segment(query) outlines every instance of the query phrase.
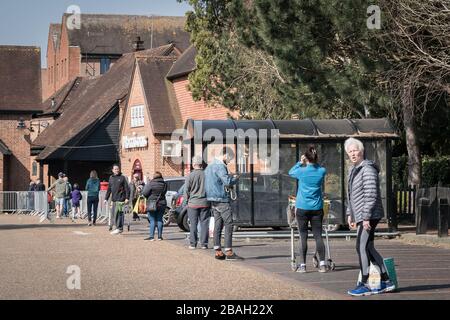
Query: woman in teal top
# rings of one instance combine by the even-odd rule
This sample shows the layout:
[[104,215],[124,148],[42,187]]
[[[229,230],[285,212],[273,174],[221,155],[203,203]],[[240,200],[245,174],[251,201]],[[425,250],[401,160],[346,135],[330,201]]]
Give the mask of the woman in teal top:
[[97,172],[94,170],[90,172],[90,177],[87,181],[85,190],[88,192],[87,202],[88,212],[88,216],[89,226],[91,226],[91,215],[92,217],[94,226],[96,225],[97,213],[98,209],[99,197],[100,185],[100,181],[98,178]]
[[328,268],[325,259],[325,247],[322,238],[323,208],[323,204],[322,187],[326,173],[326,169],[322,167],[318,164],[318,157],[316,148],[310,145],[304,155],[301,156],[301,160],[289,171],[289,175],[298,180],[298,189],[296,201],[296,217],[298,224],[301,242],[301,253],[300,251],[301,262],[296,271],[304,274],[306,271],[307,239],[308,235],[308,224],[310,222],[316,244],[316,249],[319,255],[320,263],[319,272],[327,272]]

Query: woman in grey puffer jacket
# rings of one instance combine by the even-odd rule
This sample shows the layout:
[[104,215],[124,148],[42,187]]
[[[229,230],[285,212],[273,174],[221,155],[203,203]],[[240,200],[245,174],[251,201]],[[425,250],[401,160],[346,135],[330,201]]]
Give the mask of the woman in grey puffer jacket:
[[[390,280],[385,267],[383,259],[374,246],[374,241],[375,229],[380,220],[383,216],[384,211],[381,200],[381,195],[379,181],[379,169],[373,161],[364,159],[364,146],[361,141],[350,137],[345,143],[345,149],[350,159],[352,166],[349,171],[348,186],[348,203],[347,212],[348,222],[351,228],[357,227],[357,238],[356,249],[359,259],[362,279],[355,289],[347,291],[349,295],[356,296],[362,296],[392,291],[396,288]],[[368,285],[370,262],[377,266],[381,272],[381,283],[380,288],[371,289]]]

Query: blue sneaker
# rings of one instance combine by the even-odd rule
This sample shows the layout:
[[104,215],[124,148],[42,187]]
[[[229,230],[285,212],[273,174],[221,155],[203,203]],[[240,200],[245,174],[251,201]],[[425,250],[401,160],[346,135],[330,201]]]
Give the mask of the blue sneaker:
[[373,293],[377,294],[391,292],[395,290],[395,284],[390,280],[386,280],[388,281],[381,281],[380,286],[380,288],[375,289],[371,290],[373,291]]
[[361,282],[359,282],[356,287],[355,289],[351,290],[348,291],[348,294],[352,296],[368,296],[373,294],[372,290],[365,284]]

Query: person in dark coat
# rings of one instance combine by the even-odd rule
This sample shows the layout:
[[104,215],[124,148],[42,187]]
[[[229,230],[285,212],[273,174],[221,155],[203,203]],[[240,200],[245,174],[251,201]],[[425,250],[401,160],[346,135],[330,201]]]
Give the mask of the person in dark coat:
[[107,191],[104,202],[107,203],[110,196],[112,201],[112,211],[111,222],[115,224],[116,229],[111,232],[112,235],[117,235],[123,233],[124,217],[124,213],[123,211],[124,205],[128,205],[130,193],[128,182],[126,178],[122,174],[120,170],[120,166],[116,164],[113,167],[113,175],[110,176]]
[[36,190],[34,191],[45,191],[46,189],[45,185],[42,183],[40,179],[39,178],[36,182]]
[[75,218],[81,218],[80,203],[80,202],[82,199],[82,195],[79,189],[79,185],[75,183],[73,187],[73,191],[71,191],[70,195],[71,199],[72,209],[72,220],[73,222]]
[[[167,206],[166,196],[167,190],[167,185],[162,176],[161,172],[155,172],[153,178],[144,188],[142,195],[147,198],[147,210],[148,218],[150,222],[150,236],[144,240],[154,241],[154,237],[156,226],[158,230],[158,241],[163,240],[162,236],[163,230],[163,216]],[[152,200],[157,201],[156,211],[151,211],[148,206]]]

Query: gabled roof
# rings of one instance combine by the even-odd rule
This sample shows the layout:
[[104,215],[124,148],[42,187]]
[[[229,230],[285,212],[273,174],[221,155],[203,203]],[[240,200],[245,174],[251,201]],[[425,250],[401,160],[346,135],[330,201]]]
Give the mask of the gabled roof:
[[142,84],[149,112],[152,129],[155,134],[171,134],[182,122],[176,114],[178,109],[176,103],[176,99],[173,98],[172,84],[166,78],[167,73],[175,61],[174,57],[150,57],[152,58],[137,59],[137,64],[140,72]]
[[[82,91],[89,81],[88,82],[89,78],[76,77],[65,85],[54,94],[42,103],[42,107],[43,113],[39,116],[45,116],[50,114],[61,113],[65,110],[66,104],[67,106],[74,97]],[[52,101],[54,99],[55,104],[56,105],[52,106]]]
[[[184,30],[186,17],[169,17],[126,15],[83,14],[81,15],[81,29],[68,30],[69,42],[69,46],[79,46],[82,54],[111,54],[120,55],[124,53],[129,53],[134,51],[133,45],[138,35],[144,42],[145,49],[154,48],[168,44],[173,43],[182,51],[186,50],[190,44],[190,34]],[[64,22],[70,14],[65,14],[62,21]],[[153,25],[153,35],[151,33]]]
[[185,76],[192,72],[196,69],[196,65],[195,58],[197,54],[197,51],[193,45],[191,45],[179,58],[172,67],[167,75],[167,79],[171,80]]
[[13,154],[11,152],[5,143],[0,139],[0,153],[4,155],[9,155]]
[[0,46],[0,111],[41,111],[41,65],[40,48],[36,47],[22,46]]
[[53,42],[53,46],[55,49],[59,48],[59,46],[61,38],[61,29],[62,25],[60,24],[51,23],[49,29],[49,37],[52,42]]
[[[108,72],[100,76],[84,79],[81,86],[77,90],[76,94],[67,103],[61,116],[49,127],[33,141],[32,148],[44,148],[36,159],[40,160],[59,159],[61,155],[61,152],[56,153],[60,146],[67,146],[70,141],[70,146],[76,146],[79,141],[78,139],[84,138],[84,134],[92,128],[108,114],[117,104],[117,100],[122,100],[127,98],[137,55],[142,56],[154,56],[164,53],[169,54],[174,45],[168,45],[156,49],[143,51],[136,53],[131,53],[123,55],[111,68]],[[68,153],[71,149],[66,149]]]

